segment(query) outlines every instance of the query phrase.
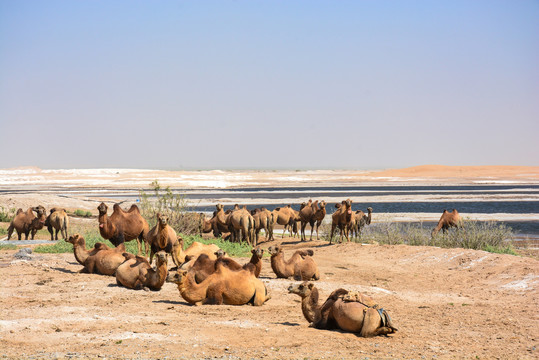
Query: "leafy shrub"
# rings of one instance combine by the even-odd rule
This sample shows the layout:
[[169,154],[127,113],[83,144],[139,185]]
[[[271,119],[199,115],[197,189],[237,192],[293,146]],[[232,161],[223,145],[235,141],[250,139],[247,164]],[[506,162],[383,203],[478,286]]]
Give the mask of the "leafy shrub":
[[89,211],[81,210],[82,209],[78,209],[74,211],[74,215],[81,217],[91,217],[92,215],[93,214]]
[[16,211],[16,209],[14,208],[9,208],[9,209],[2,206],[0,206],[0,222],[12,222],[10,221],[14,218]]

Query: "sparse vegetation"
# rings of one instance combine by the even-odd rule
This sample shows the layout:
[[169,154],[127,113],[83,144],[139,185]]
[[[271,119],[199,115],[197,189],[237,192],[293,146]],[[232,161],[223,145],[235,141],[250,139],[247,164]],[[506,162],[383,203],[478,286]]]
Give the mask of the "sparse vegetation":
[[12,222],[10,221],[14,218],[16,211],[16,209],[14,208],[6,208],[2,206],[0,206],[0,222]]
[[[503,224],[494,221],[484,222],[467,219],[463,221],[463,227],[459,229],[450,229],[445,235],[441,232],[432,238],[431,233],[432,227],[426,227],[421,223],[417,224],[411,223],[398,223],[387,221],[378,222],[364,228],[361,240],[355,239],[351,239],[351,241],[360,241],[366,243],[374,243],[394,245],[403,244],[418,246],[436,246],[446,248],[463,248],[481,250],[497,253],[511,254],[516,255],[511,245],[511,241],[514,237],[512,229]],[[324,239],[329,241],[330,224],[325,224],[321,229]],[[334,236],[338,239],[339,232],[337,230]]]
[[17,246],[13,244],[8,244],[4,245],[0,245],[0,250],[17,250]]
[[78,209],[74,211],[74,215],[76,216],[83,217],[91,217],[92,215],[93,214],[89,211],[81,210],[82,209]]

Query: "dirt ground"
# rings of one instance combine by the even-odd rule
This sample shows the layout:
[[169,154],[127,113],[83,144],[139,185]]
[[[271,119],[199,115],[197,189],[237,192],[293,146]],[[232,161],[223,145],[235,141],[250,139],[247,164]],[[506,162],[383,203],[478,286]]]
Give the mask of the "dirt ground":
[[[72,254],[31,254],[29,259],[16,259],[14,251],[0,251],[0,301],[2,312],[0,323],[0,356],[4,358],[184,358],[256,359],[261,358],[304,359],[379,359],[390,358],[413,359],[509,358],[538,359],[539,331],[539,261],[532,258],[495,254],[472,250],[424,247],[361,245],[356,243],[333,245],[320,241],[300,243],[296,239],[284,238],[285,255],[297,248],[313,248],[322,279],[317,282],[322,302],[336,287],[358,290],[372,297],[390,313],[398,332],[390,337],[360,338],[356,334],[310,328],[300,309],[299,297],[286,292],[293,280],[276,279],[265,257],[261,277],[273,297],[261,307],[245,306],[191,306],[182,299],[176,286],[167,282],[159,292],[136,291],[117,286],[114,277],[77,273],[81,268]],[[266,248],[274,243],[261,244]]]

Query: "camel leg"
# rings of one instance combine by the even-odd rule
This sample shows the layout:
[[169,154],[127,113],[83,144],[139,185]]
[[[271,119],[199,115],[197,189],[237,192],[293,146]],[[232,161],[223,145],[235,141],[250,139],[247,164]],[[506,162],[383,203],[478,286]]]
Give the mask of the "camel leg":
[[55,240],[58,240],[58,233],[61,231],[59,229],[55,229]]
[[[9,224],[11,225],[8,228],[8,235],[7,240],[11,240],[10,239],[13,233],[14,229],[13,225]],[[20,238],[19,239],[20,241]]]
[[149,262],[151,266],[152,263],[152,259],[153,261],[154,252],[152,248],[150,251],[150,255]]
[[305,230],[307,223],[302,221],[301,224],[301,233],[300,237],[301,241],[305,241],[306,239],[305,234]]
[[332,225],[330,236],[330,245],[332,242],[332,238],[333,240],[334,233],[336,226],[337,225],[333,224]]

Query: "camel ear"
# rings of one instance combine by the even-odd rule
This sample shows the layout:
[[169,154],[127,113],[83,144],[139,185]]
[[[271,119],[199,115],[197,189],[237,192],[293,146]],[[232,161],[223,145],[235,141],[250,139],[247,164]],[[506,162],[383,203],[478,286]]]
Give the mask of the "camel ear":
[[312,283],[308,283],[308,288],[312,290],[312,289],[314,286],[314,284]]

